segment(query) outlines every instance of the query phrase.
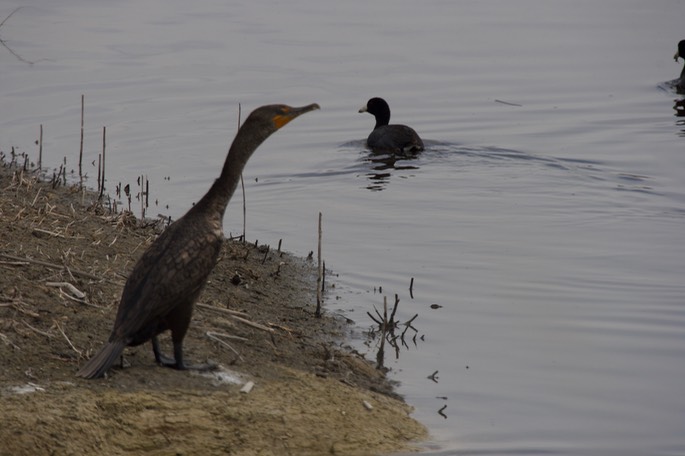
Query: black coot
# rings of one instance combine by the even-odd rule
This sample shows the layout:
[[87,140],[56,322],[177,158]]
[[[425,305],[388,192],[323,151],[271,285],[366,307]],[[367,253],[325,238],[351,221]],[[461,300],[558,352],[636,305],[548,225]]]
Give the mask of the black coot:
[[368,147],[375,151],[410,152],[416,152],[424,150],[424,146],[423,142],[417,133],[411,128],[405,125],[395,124],[389,126],[390,114],[390,110],[386,100],[376,97],[368,100],[365,106],[359,109],[359,112],[367,112],[375,116],[376,122],[374,129],[369,135],[367,139],[367,143]]
[[[685,63],[683,69],[681,72],[680,78],[673,81],[675,87],[678,93],[685,94]],[[678,44],[678,50],[674,56],[674,59],[677,63],[679,57],[685,59],[685,40],[681,40]]]

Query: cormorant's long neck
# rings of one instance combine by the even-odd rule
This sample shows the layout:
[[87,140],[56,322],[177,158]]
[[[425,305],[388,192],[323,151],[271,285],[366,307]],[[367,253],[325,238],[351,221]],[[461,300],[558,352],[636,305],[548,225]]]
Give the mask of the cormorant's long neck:
[[217,217],[222,220],[227,206],[236,188],[243,170],[249,158],[257,148],[271,133],[252,128],[246,123],[238,132],[230,148],[221,173],[209,190],[191,210],[208,213],[213,217]]
[[[681,80],[681,81],[685,81],[685,62],[683,68],[680,76]],[[685,61],[685,58],[684,59]]]

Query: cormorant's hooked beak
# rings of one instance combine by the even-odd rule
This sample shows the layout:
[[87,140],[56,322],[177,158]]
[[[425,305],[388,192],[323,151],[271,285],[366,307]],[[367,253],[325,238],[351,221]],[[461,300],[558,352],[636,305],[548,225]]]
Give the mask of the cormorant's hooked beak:
[[[678,62],[678,58],[681,57],[679,53],[680,52],[676,52],[674,56],[674,59],[676,63]],[[685,56],[681,56],[684,58],[685,60]]]
[[293,107],[285,106],[282,113],[275,116],[273,120],[275,124],[277,129],[279,129],[297,117],[305,113],[315,110],[320,109],[320,105],[313,103],[308,105],[300,107]]
[[366,103],[365,105],[360,108],[358,112],[361,113],[367,112],[368,110]]

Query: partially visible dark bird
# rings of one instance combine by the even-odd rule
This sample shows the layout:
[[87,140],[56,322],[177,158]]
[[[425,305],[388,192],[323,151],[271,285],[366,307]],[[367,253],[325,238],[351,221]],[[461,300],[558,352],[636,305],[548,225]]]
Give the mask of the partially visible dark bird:
[[386,101],[381,98],[375,97],[370,99],[363,107],[359,109],[359,113],[367,112],[375,116],[376,122],[374,129],[369,135],[367,139],[367,143],[368,147],[375,151],[408,152],[416,152],[424,150],[424,146],[423,142],[417,133],[411,128],[405,125],[395,124],[390,126],[390,110]]
[[[245,165],[256,148],[273,133],[298,116],[319,108],[316,104],[296,108],[283,105],[269,105],[260,107],[252,112],[239,130],[230,148],[221,173],[209,190],[186,214],[168,227],[151,245],[136,264],[124,287],[113,329],[108,341],[76,374],[85,378],[95,378],[103,376],[121,354],[126,346],[137,346],[151,339],[156,363],[181,370],[192,368],[205,368],[209,366],[190,366],[184,361],[182,343],[189,326],[194,305],[210,273],[216,264],[223,239],[222,224],[226,208],[237,185]],[[170,329],[174,353],[173,360],[161,354],[157,335]]]
[[[673,84],[676,90],[680,94],[685,94],[685,63],[680,75],[680,78],[673,81]],[[685,40],[681,40],[678,44],[678,51],[675,53],[674,58],[675,61],[678,62],[678,58],[683,58],[685,61]]]

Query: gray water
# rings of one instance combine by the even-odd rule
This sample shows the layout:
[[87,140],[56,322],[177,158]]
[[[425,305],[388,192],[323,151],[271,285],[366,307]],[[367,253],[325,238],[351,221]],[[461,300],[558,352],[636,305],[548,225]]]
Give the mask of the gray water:
[[[356,320],[357,347],[373,355],[375,347],[363,345],[363,332],[373,324],[365,312],[398,294],[401,322],[419,313],[414,325],[423,337],[387,362],[401,392],[431,433],[427,454],[685,455],[685,123],[673,114],[674,95],[665,83],[681,72],[671,58],[682,35],[685,3],[676,1],[444,1],[250,2],[142,0],[113,2],[5,0],[0,7],[0,17],[23,5],[0,29],[0,38],[29,64],[0,47],[0,150],[16,145],[35,156],[39,124],[43,124],[45,164],[55,168],[66,155],[71,169],[77,166],[81,93],[86,99],[86,169],[93,185],[103,125],[107,127],[107,188],[146,173],[156,205],[148,212],[181,216],[208,188],[222,163],[238,122],[238,104],[243,114],[265,103],[320,104],[323,110],[301,117],[270,138],[252,158],[245,171],[248,206],[247,237],[304,255],[316,248],[317,212],[324,213],[324,260],[332,271],[327,308]],[[411,124],[427,141],[427,151],[413,158],[386,164],[363,148],[374,118],[356,111],[373,95],[389,100],[394,122]],[[242,233],[242,206],[234,201],[226,216],[226,233]],[[414,277],[413,300],[407,288]],[[437,383],[426,377],[438,370]]]

